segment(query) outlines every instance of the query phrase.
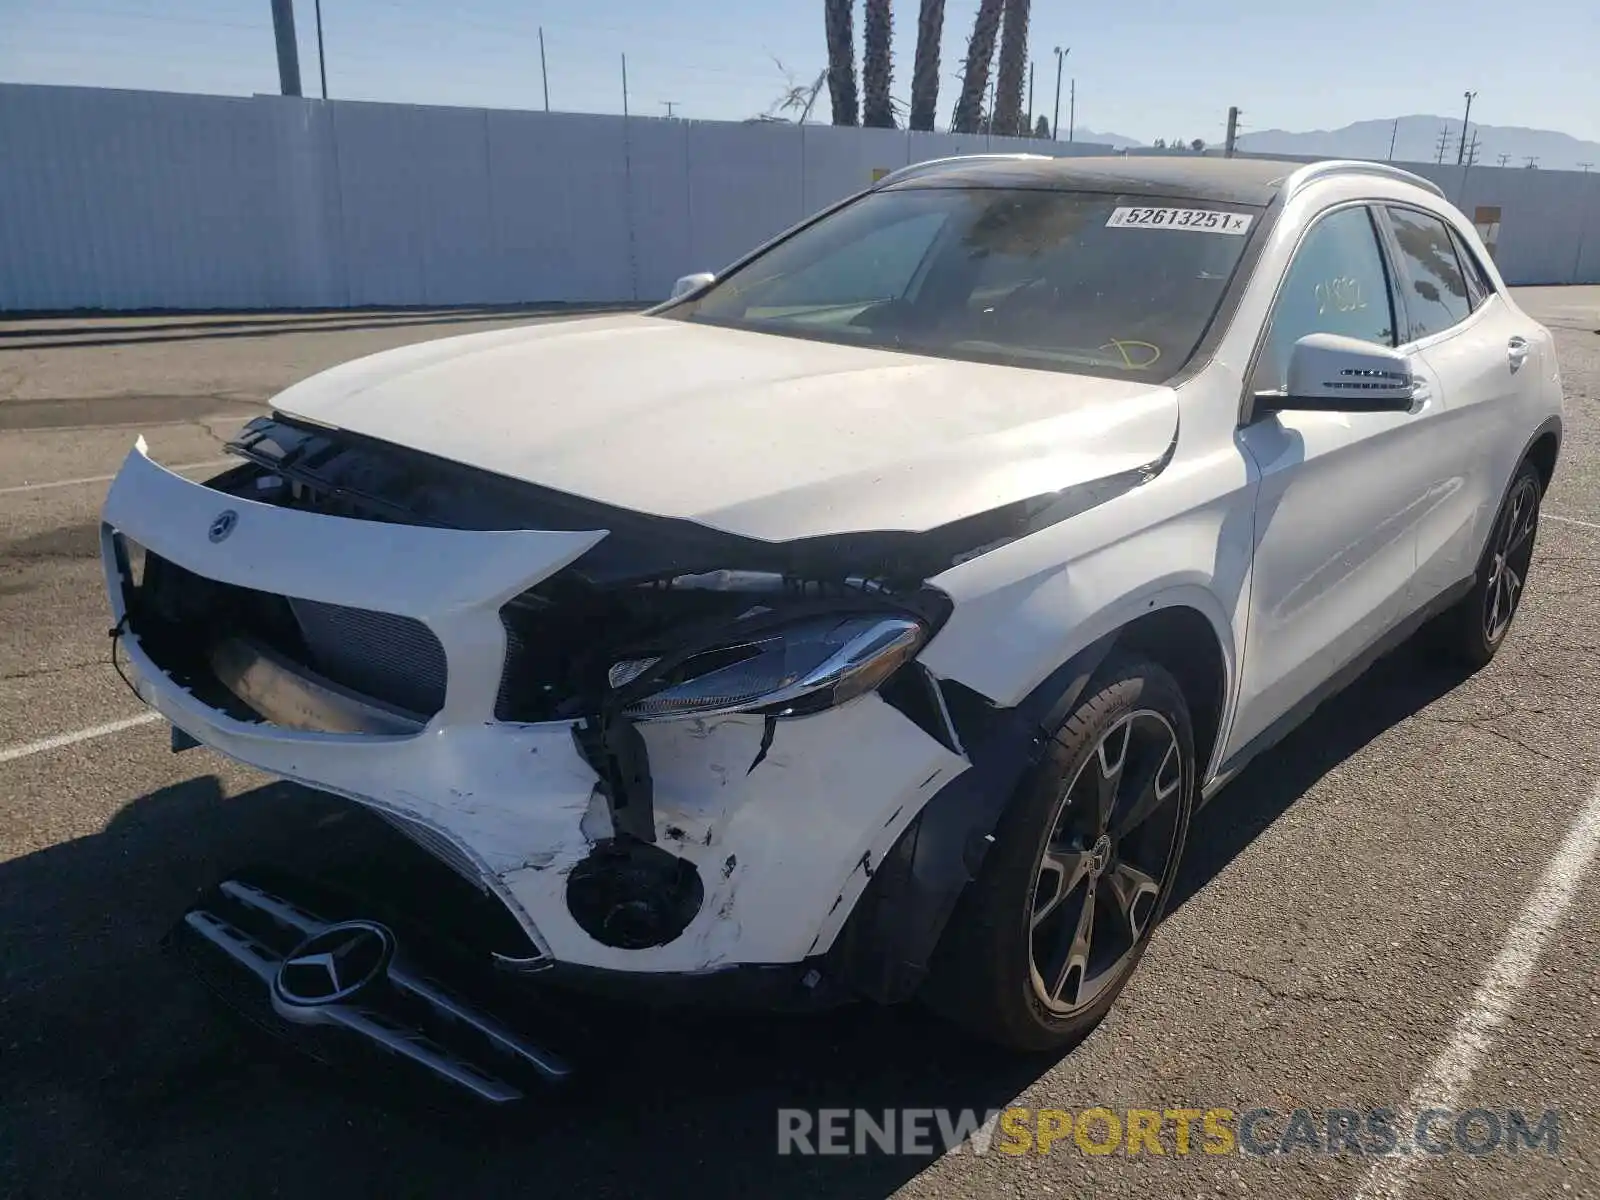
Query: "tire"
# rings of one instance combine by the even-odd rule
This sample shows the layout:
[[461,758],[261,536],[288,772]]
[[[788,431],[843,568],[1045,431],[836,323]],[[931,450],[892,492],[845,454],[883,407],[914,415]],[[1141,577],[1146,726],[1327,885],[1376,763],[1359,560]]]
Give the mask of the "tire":
[[[1185,697],[1167,670],[1149,660],[1113,655],[1095,676],[1048,746],[1044,759],[1003,814],[979,875],[966,889],[936,952],[924,996],[930,1007],[982,1039],[1023,1052],[1064,1051],[1086,1036],[1103,1017],[1139,962],[1169,898],[1185,841],[1196,787],[1192,726]],[[1086,955],[1082,952],[1083,910],[1092,902]],[[1099,819],[1110,784],[1110,821]]]
[[1506,639],[1522,598],[1535,544],[1543,488],[1541,476],[1533,464],[1525,461],[1519,468],[1505,496],[1480,559],[1473,588],[1460,602],[1440,616],[1433,644],[1442,654],[1476,671],[1490,662]]

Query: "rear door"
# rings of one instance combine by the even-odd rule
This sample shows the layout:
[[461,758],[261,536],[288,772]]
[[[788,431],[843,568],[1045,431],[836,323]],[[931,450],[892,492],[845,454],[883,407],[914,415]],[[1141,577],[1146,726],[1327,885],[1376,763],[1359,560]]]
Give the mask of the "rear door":
[[1408,350],[1428,363],[1442,385],[1443,406],[1434,424],[1442,444],[1451,452],[1446,477],[1418,529],[1418,586],[1428,598],[1467,578],[1475,568],[1495,513],[1526,440],[1524,393],[1539,386],[1538,328],[1494,287],[1463,232],[1440,214],[1418,207],[1387,204],[1380,218],[1393,251]]
[[[1414,583],[1419,525],[1450,473],[1437,433],[1442,404],[1439,381],[1427,361],[1410,356],[1421,387],[1410,412],[1344,413],[1266,411],[1240,428],[1238,439],[1262,472],[1255,522],[1255,551],[1238,705],[1229,740],[1230,755],[1268,729],[1412,611],[1420,601]],[[1254,393],[1282,392],[1290,350],[1297,339],[1313,332],[1331,332],[1393,347],[1403,342],[1385,239],[1369,204],[1355,203],[1325,211],[1308,227],[1282,280],[1250,384]]]

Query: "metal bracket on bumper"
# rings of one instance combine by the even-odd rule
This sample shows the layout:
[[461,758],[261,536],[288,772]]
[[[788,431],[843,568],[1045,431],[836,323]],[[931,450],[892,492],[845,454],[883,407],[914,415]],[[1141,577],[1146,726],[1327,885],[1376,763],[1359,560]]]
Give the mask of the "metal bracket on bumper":
[[380,922],[364,920],[330,921],[252,883],[228,879],[202,905],[186,913],[179,927],[256,977],[279,1018],[297,1025],[336,1027],[382,1051],[401,1058],[487,1102],[501,1104],[523,1098],[518,1077],[560,1082],[572,1071],[562,1056],[535,1044],[431,978],[411,960],[397,935]]

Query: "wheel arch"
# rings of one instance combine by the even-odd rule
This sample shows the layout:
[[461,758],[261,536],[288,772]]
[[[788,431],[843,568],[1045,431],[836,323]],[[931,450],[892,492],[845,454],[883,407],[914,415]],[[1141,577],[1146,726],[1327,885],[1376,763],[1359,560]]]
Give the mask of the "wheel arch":
[[1529,440],[1518,462],[1518,471],[1524,462],[1532,462],[1541,473],[1541,492],[1548,491],[1558,461],[1562,434],[1562,423],[1559,417],[1552,416],[1542,423]]
[[1221,737],[1222,726],[1231,692],[1231,657],[1212,619],[1192,604],[1179,602],[1155,607],[1117,630],[1112,649],[1147,657],[1173,675],[1189,706],[1193,732],[1198,787],[1208,778]]
[[1195,738],[1198,794],[1219,746],[1233,693],[1234,665],[1233,643],[1220,601],[1202,587],[1184,585],[1142,599],[1108,631],[1070,656],[1014,707],[1001,707],[956,680],[936,681],[971,767],[931,797],[882,861],[837,938],[830,956],[853,990],[885,1003],[900,1002],[915,994],[959,899],[981,868],[997,824],[1042,759],[1047,744],[1112,653],[1130,653],[1149,658],[1173,675],[1190,706]]

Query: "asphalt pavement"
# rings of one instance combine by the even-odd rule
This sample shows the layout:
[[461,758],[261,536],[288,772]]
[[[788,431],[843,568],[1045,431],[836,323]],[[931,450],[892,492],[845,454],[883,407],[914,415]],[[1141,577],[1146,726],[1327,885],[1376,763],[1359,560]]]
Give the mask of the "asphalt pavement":
[[[275,858],[362,816],[199,750],[177,755],[110,668],[96,529],[105,485],[138,432],[159,459],[203,476],[222,456],[221,441],[282,387],[320,368],[392,345],[531,319],[527,314],[352,313],[0,322],[0,1194],[27,1197],[757,1196],[762,1198],[1243,1196],[1600,1197],[1600,870],[1569,832],[1600,810],[1600,289],[1529,289],[1523,300],[1555,326],[1567,395],[1567,435],[1524,606],[1509,642],[1489,669],[1465,678],[1406,648],[1381,663],[1218,796],[1193,833],[1176,901],[1138,973],[1103,1026],[1066,1058],[1017,1060],[964,1042],[918,1010],[857,1009],[815,1018],[622,1015],[599,1066],[577,1086],[504,1115],[361,1086],[256,1038],[194,984],[158,942],[196,892],[242,862]],[[1453,1110],[1560,1112],[1558,1145],[1375,1158],[1369,1153],[1085,1153],[1070,1136],[1046,1154],[777,1155],[778,1108],[1272,1110],[1256,1140],[1280,1138],[1291,1111],[1406,1109],[1438,1103]]]

